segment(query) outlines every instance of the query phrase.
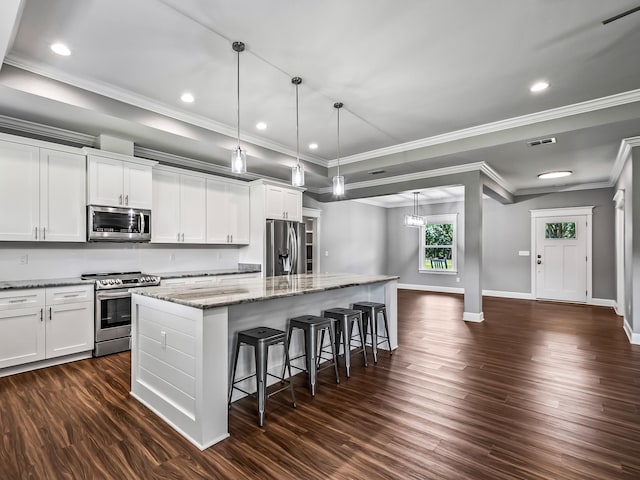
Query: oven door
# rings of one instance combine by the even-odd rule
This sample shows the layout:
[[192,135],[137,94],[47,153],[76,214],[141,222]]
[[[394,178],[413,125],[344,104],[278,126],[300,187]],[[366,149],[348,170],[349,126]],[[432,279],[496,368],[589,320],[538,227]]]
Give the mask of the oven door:
[[128,290],[122,290],[102,292],[96,292],[95,337],[96,342],[131,336],[131,294]]

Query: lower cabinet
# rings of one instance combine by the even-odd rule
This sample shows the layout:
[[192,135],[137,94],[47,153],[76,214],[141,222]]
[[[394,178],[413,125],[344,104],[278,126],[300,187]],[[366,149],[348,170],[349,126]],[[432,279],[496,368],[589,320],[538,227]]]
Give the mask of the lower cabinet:
[[43,289],[14,290],[0,293],[0,369],[28,363],[92,350],[94,346],[94,318],[93,285],[82,285],[81,286],[59,287]]

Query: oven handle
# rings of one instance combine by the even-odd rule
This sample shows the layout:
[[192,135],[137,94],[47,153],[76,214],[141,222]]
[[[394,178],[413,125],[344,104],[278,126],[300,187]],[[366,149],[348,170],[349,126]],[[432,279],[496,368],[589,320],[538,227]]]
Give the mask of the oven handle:
[[139,217],[140,215],[140,228],[139,233],[142,234],[145,232],[145,224],[144,213],[140,212]]
[[131,297],[131,294],[128,290],[127,292],[111,293],[96,293],[96,299],[99,300],[108,299],[129,298]]

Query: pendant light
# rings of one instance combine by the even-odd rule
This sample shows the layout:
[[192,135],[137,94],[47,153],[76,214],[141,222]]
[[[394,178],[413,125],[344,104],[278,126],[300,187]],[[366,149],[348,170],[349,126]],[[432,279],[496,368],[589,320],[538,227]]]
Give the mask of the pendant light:
[[343,106],[343,103],[339,102],[334,103],[334,107],[337,111],[337,175],[333,177],[333,195],[338,196],[344,195],[345,191],[345,187],[344,176],[340,176],[340,110]]
[[237,54],[237,148],[232,152],[231,159],[231,169],[233,173],[241,174],[246,173],[246,150],[243,150],[240,145],[240,58],[240,52],[245,51],[245,44],[242,42],[233,42],[232,47]]
[[299,154],[299,108],[298,91],[298,87],[302,82],[302,77],[293,77],[290,82],[295,85],[296,101],[296,157],[297,163],[292,169],[292,186],[303,186],[305,182],[304,175],[304,166],[300,163]]
[[421,227],[425,225],[425,221],[424,217],[420,216],[418,213],[418,198],[419,192],[413,192],[414,197],[413,208],[413,214],[406,214],[404,218],[404,225],[408,227]]

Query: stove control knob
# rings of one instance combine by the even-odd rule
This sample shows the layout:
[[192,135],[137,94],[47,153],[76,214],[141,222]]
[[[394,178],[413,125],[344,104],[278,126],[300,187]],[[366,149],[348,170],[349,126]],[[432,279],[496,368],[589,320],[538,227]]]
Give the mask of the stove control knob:
[[120,285],[122,284],[122,280],[120,279],[116,279],[115,282],[115,284]]
[[148,277],[144,276],[143,277],[142,276],[140,280],[142,284],[143,283],[144,283],[148,281]]
[[103,285],[107,285],[108,283],[108,281],[106,280],[100,280],[100,284]]
[[112,279],[109,280],[109,285],[114,285],[115,281]]

